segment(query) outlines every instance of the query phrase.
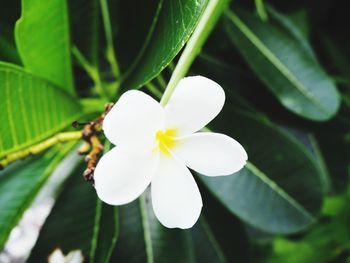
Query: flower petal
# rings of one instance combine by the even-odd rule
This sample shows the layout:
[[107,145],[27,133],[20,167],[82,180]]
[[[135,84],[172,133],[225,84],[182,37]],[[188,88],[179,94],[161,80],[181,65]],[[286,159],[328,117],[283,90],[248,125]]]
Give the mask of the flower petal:
[[177,130],[179,136],[190,134],[199,130],[209,123],[213,119],[214,119],[221,110],[224,104],[225,99],[225,95],[224,91],[219,84],[207,78],[200,76],[194,76],[192,77],[187,77],[181,80],[175,90],[165,108],[165,127],[169,128],[173,128]]
[[159,166],[151,185],[152,191],[152,203],[155,214],[159,221],[165,226],[169,228],[179,228],[186,229],[192,227],[199,218],[202,206],[202,199],[197,185],[192,175],[185,165],[171,157],[163,157],[160,161]]
[[129,149],[149,149],[155,146],[156,142],[155,133],[164,127],[164,114],[163,109],[158,102],[148,95],[140,91],[135,90],[131,90],[122,95],[116,104],[106,116],[103,122],[103,129],[106,136],[113,144],[125,146]]
[[248,158],[245,149],[235,140],[230,137],[223,134],[207,132],[200,132],[182,138],[177,141],[175,146],[171,149],[172,153],[182,160],[190,168],[202,174],[209,176],[229,175],[242,169]]
[[102,201],[112,205],[120,205],[128,203],[132,201],[142,194],[150,183],[155,172],[158,161],[159,155],[152,153],[147,154],[131,153],[127,152],[121,147],[117,146],[105,154],[98,163],[94,173],[95,187],[97,194]]

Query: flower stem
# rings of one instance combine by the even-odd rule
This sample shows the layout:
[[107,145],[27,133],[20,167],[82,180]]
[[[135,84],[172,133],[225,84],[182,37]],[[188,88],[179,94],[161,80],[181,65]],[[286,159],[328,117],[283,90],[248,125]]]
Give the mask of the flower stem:
[[111,67],[114,77],[118,80],[120,76],[120,71],[116,55],[114,49],[113,41],[113,37],[110,18],[108,5],[107,0],[100,0],[101,13],[102,15],[103,23],[105,34],[107,47],[106,48],[106,57]]
[[209,2],[201,17],[195,30],[188,42],[175,68],[173,73],[160,102],[164,107],[169,100],[171,95],[175,89],[178,83],[187,73],[191,65],[196,57],[200,51],[206,40],[212,30],[218,19],[227,5],[230,0],[209,0]]
[[22,150],[11,153],[7,155],[2,159],[0,161],[0,169],[2,169],[6,167],[10,164],[20,159],[22,159],[28,156],[34,155],[40,153],[54,145],[58,143],[76,140],[78,140],[82,138],[82,132],[80,131],[75,131],[73,132],[65,132],[59,133],[54,136],[49,138],[46,140]]

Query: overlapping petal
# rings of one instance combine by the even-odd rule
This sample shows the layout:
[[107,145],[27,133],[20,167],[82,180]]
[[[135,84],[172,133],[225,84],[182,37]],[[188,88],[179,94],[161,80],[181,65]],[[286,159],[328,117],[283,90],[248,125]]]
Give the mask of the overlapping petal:
[[163,129],[164,125],[164,111],[157,101],[148,95],[140,91],[132,90],[123,94],[118,101],[107,115],[103,123],[103,129],[105,134],[109,141],[116,145],[126,147],[130,150],[142,151],[151,149],[155,146],[156,142],[155,134],[159,129]]
[[178,131],[178,136],[188,135],[201,129],[213,119],[221,110],[224,104],[225,99],[225,95],[224,91],[219,84],[207,78],[200,76],[194,76],[192,77],[187,77],[181,80],[175,90],[165,108],[165,126],[168,128],[174,128]]
[[186,136],[178,140],[175,146],[170,150],[190,168],[204,175],[211,176],[229,175],[242,169],[247,160],[247,154],[243,147],[235,140],[230,137],[223,134],[207,132],[201,132]]
[[197,185],[192,175],[186,166],[182,163],[173,158],[163,157],[160,161],[157,171],[151,185],[153,209],[158,220],[165,226],[169,228],[176,228],[174,227],[185,229],[192,227],[198,219],[202,208],[202,199]]
[[94,175],[96,192],[101,200],[112,205],[120,205],[128,203],[134,200],[141,195],[150,183],[156,170],[159,158],[159,155],[152,153],[145,154],[141,153],[130,153],[121,147],[117,146],[105,154],[98,163]]

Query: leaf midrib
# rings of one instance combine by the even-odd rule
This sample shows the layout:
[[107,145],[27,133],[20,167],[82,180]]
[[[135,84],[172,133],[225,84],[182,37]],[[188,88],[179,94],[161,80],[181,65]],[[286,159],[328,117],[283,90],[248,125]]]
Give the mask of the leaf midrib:
[[214,251],[215,251],[218,258],[221,263],[227,263],[227,260],[223,251],[222,250],[220,245],[218,241],[214,235],[213,232],[204,215],[202,215],[199,220],[200,220],[200,224],[204,230],[210,243],[212,244]]
[[328,114],[329,112],[322,104],[317,98],[315,98],[313,94],[309,92],[306,88],[283,63],[279,58],[274,55],[271,51],[256,35],[253,31],[249,29],[247,25],[235,14],[231,11],[227,11],[225,14],[245,36],[264,56],[271,62],[294,87],[306,98],[317,107],[324,112]]
[[299,203],[280,187],[273,181],[272,180],[268,178],[268,176],[257,167],[255,165],[248,161],[245,167],[256,176],[265,184],[276,193],[283,199],[299,212],[306,218],[311,221],[314,221],[314,217]]
[[[36,136],[25,142],[19,143],[17,133],[13,119],[11,116],[13,115],[13,110],[10,106],[10,93],[9,78],[11,74],[15,75],[22,80],[21,81],[20,84],[22,84],[18,92],[20,97],[19,99],[22,103],[23,99],[20,94],[23,94],[23,81],[22,77],[26,74],[30,80],[30,85],[28,85],[28,89],[32,90],[32,83],[33,79],[40,79],[43,85],[55,87],[57,86],[46,80],[31,73],[27,72],[27,70],[18,66],[8,63],[4,62],[0,62],[0,73],[3,73],[5,77],[5,84],[4,82],[6,96],[5,101],[6,108],[9,116],[9,121],[10,131],[13,136],[12,137],[13,143],[11,148],[7,148],[2,144],[4,139],[0,139],[0,159],[9,154],[20,150],[30,146],[43,140],[47,138],[53,134],[65,128],[74,120],[79,118],[84,115],[84,113],[78,112],[60,123],[60,124],[51,129],[45,130],[47,131]],[[66,96],[70,96],[68,93],[60,89],[57,89],[57,92]],[[28,119],[24,118],[23,123],[25,125],[24,130],[28,130],[27,125],[29,124]],[[37,129],[37,122],[34,122],[33,129]],[[46,94],[41,93],[40,96],[44,96]],[[46,99],[44,99],[43,102],[48,103]],[[35,120],[37,115],[33,114]],[[47,119],[45,123],[50,123]],[[30,91],[29,93],[31,96],[32,94]],[[28,136],[28,131],[27,132],[26,136]],[[35,97],[31,97],[32,100]],[[49,117],[46,114],[45,117]],[[44,89],[46,92],[48,90]],[[23,118],[24,116],[22,112]]]
[[147,263],[154,263],[153,243],[152,241],[150,225],[147,208],[146,205],[145,194],[144,194],[140,196],[139,201],[139,202],[141,213],[142,224],[143,228],[145,245],[146,249]]

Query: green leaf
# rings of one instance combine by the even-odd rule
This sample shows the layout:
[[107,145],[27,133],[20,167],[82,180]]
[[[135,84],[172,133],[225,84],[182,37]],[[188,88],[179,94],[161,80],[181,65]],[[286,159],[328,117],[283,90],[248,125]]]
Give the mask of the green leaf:
[[119,211],[117,207],[113,207],[106,204],[102,204],[102,200],[98,200],[97,203],[98,207],[100,204],[102,207],[100,219],[95,220],[95,231],[98,225],[96,224],[99,223],[98,235],[95,235],[95,238],[92,244],[96,244],[90,248],[90,256],[91,262],[103,262],[107,263],[110,262],[110,259],[117,242],[119,235],[119,215],[118,211]]
[[283,128],[290,134],[295,137],[298,141],[305,145],[305,146],[309,151],[314,159],[319,170],[319,174],[323,191],[323,193],[327,195],[327,194],[331,193],[332,189],[332,185],[330,176],[328,170],[328,168],[325,162],[324,157],[321,151],[319,143],[316,139],[314,134],[301,130],[294,129],[282,127]]
[[1,24],[0,31],[0,60],[14,63],[21,64],[20,58],[16,49],[15,41],[13,31],[15,22],[18,18],[19,14],[20,2],[18,1],[11,1],[6,3],[6,7],[0,8],[0,26]]
[[0,130],[0,158],[11,152],[16,151],[40,141],[57,132],[64,128],[68,125],[80,115],[80,106],[77,101],[51,83],[33,75],[21,68],[10,64],[0,62],[0,97],[4,99],[0,106],[0,119],[1,123]]
[[[305,147],[293,138],[280,130],[267,121],[256,118],[248,114],[237,113],[232,111],[228,111],[216,119],[213,125],[217,130],[233,137],[243,144],[248,154],[249,162],[243,170],[233,175],[217,178],[202,176],[200,178],[214,195],[233,213],[252,226],[269,233],[292,233],[304,229],[315,221],[321,207],[323,192],[319,171],[314,160]],[[230,122],[226,122],[229,116]]]
[[[159,0],[155,1],[139,1],[136,9],[133,2],[129,1],[108,1],[110,19],[113,26],[113,41],[118,57],[118,61],[122,71],[124,72],[123,78],[126,78],[125,74],[128,74],[139,60],[150,40],[153,34],[153,31],[157,23],[164,1],[165,0]],[[130,19],[130,13],[133,13],[133,19]]]
[[267,86],[285,107],[291,111],[305,118],[318,121],[324,121],[334,116],[340,105],[339,96],[332,80],[310,54],[292,37],[271,24],[264,23],[255,17],[244,13],[239,17],[235,14],[231,12],[227,12],[227,19],[225,25],[230,38],[247,62],[257,75]]
[[28,70],[50,81],[71,94],[75,94],[74,90],[71,60],[70,42],[67,5],[65,0],[52,0],[48,1],[34,0],[22,0],[22,13],[20,19],[16,22],[15,35],[17,47],[24,65]]
[[[306,52],[317,61],[317,57],[309,42],[307,36],[308,36],[307,13],[303,10],[298,13],[293,14],[296,16],[294,20],[290,17],[288,17],[280,13],[271,6],[270,5],[266,5],[269,14],[272,21],[276,23],[273,24],[281,29],[287,34],[294,38],[305,51]],[[295,24],[298,22],[300,24]]]
[[324,220],[320,220],[312,229],[296,239],[285,237],[280,237],[273,240],[271,251],[265,255],[261,262],[271,263],[280,262],[292,263],[296,262],[301,263],[318,263],[341,262],[346,262],[345,257],[349,251],[350,237],[350,231],[348,225],[350,218],[350,211],[348,203],[350,199],[349,187],[345,193],[326,198],[323,209]]
[[128,205],[120,207],[120,234],[116,249],[110,262],[144,263],[163,262],[169,263],[174,262],[174,263],[183,262],[189,263],[194,262],[194,254],[191,239],[188,231],[176,229],[168,229],[161,225],[155,217],[150,200],[145,198],[145,196],[141,196],[139,199]]
[[11,230],[18,222],[25,210],[31,203],[38,192],[52,173],[57,165],[72,148],[72,143],[67,145],[56,147],[44,154],[35,158],[34,160],[31,158],[23,162],[15,164],[0,172],[0,207],[1,211],[0,216],[0,249],[2,248],[9,235]]
[[12,62],[17,64],[21,64],[20,59],[17,51],[15,46],[13,37],[9,31],[9,30],[10,29],[5,27],[7,26],[2,24],[2,27],[0,31],[0,59],[4,61]]
[[170,98],[170,97],[180,80],[185,77],[193,62],[202,48],[206,40],[223,11],[227,7],[228,1],[226,0],[211,0],[208,4],[199,21],[193,33],[179,59],[168,83],[165,90],[160,102],[161,105],[165,106]]
[[77,169],[68,180],[65,188],[58,198],[40,233],[39,237],[27,262],[47,262],[47,258],[58,246],[66,254],[73,250],[81,250],[88,262],[98,263],[103,262],[110,262],[109,257],[114,246],[118,235],[118,220],[116,212],[117,208],[106,205],[98,200],[94,189],[89,183],[85,182],[81,174],[83,169]]
[[170,63],[185,44],[193,31],[208,1],[206,0],[185,0],[183,1],[164,1],[160,11],[159,17],[152,34],[147,44],[147,47],[140,49],[144,52],[140,57],[139,62],[133,70],[128,79],[123,83],[123,87],[126,89],[140,88],[155,77]]
[[99,43],[98,45],[99,35],[99,7],[98,0],[94,0],[82,1],[74,0],[76,1],[68,1],[69,17],[71,31],[72,41],[77,47],[84,55],[92,65],[96,66],[98,62],[98,51]]
[[251,262],[249,252],[249,245],[243,224],[236,218],[220,203],[204,188],[200,188],[203,200],[203,208],[201,216],[199,220],[191,230],[192,238],[193,238],[197,262],[204,263],[209,263],[216,262],[220,263],[239,262]]
[[319,144],[320,151],[323,155],[332,180],[333,191],[338,191],[343,189],[347,186],[349,178],[349,166],[350,160],[349,149],[349,141],[346,141],[345,135],[349,128],[343,127],[337,123],[333,123],[321,129],[316,128],[316,137]]

